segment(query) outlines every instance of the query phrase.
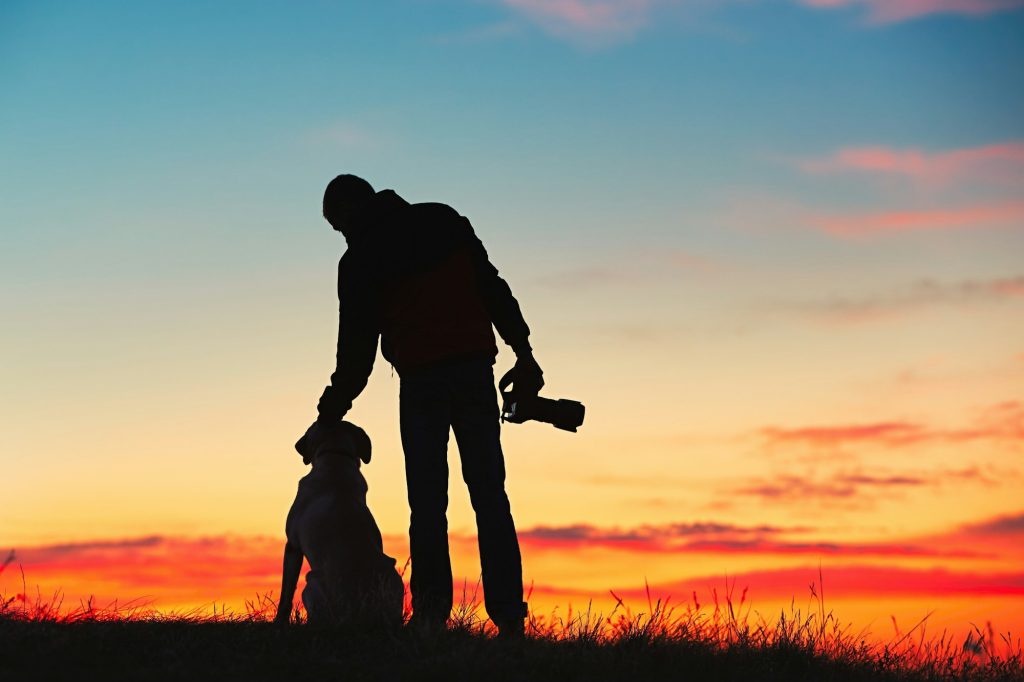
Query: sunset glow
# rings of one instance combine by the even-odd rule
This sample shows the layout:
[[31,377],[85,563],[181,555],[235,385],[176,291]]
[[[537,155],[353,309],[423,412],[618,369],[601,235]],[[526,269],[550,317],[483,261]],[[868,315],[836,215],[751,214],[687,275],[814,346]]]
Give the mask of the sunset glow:
[[[317,399],[333,368],[338,319],[337,262],[346,244],[321,217],[324,185],[337,173],[353,172],[414,202],[443,201],[468,217],[522,306],[546,383],[543,395],[585,402],[587,421],[575,435],[537,423],[502,426],[508,485],[533,611],[648,606],[648,596],[710,608],[729,595],[765,616],[818,602],[880,641],[929,614],[929,629],[961,632],[988,621],[998,631],[1024,632],[1024,40],[1024,3],[1013,0],[781,0],[772,3],[635,0],[529,0],[354,3],[132,3],[7,2],[0,9],[0,316],[3,494],[0,511],[0,597],[145,604],[164,611],[245,610],[247,600],[279,591],[285,516],[305,467],[292,446],[316,415]],[[368,503],[401,570],[409,557],[405,472],[398,426],[398,376],[381,357],[349,416],[373,439]],[[449,523],[458,595],[480,577],[474,519],[452,438]],[[500,377],[515,361],[503,346],[494,369]]]

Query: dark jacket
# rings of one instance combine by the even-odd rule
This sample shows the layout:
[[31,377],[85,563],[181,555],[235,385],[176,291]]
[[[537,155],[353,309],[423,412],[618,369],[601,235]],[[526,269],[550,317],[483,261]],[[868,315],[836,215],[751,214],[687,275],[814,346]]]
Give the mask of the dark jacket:
[[500,277],[468,220],[447,205],[436,203],[410,204],[388,189],[374,196],[369,221],[339,261],[338,288],[340,307],[336,369],[318,404],[319,420],[336,421],[346,413],[367,382],[373,366],[379,337],[383,356],[400,374],[470,357],[494,359],[497,349],[492,324],[506,343],[518,353],[529,350],[529,329],[507,283]]

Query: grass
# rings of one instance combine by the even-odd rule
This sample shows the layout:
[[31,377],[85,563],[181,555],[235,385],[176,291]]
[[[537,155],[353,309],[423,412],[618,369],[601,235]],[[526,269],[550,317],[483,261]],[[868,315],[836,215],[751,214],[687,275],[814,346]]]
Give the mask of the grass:
[[97,605],[91,600],[65,607],[60,595],[0,597],[0,679],[111,680],[245,679],[442,680],[645,680],[1024,680],[1024,660],[1020,641],[977,628],[962,642],[945,635],[926,637],[926,620],[887,643],[878,643],[841,625],[812,586],[816,607],[806,614],[793,606],[771,622],[751,610],[744,591],[736,601],[731,590],[704,606],[696,600],[676,605],[649,597],[644,609],[635,612],[620,599],[610,614],[588,610],[530,616],[524,640],[500,640],[483,614],[476,591],[465,590],[445,632],[423,633],[402,629],[317,628],[301,623],[282,628],[271,623],[277,604],[269,594],[248,602],[244,613],[161,613],[139,603]]

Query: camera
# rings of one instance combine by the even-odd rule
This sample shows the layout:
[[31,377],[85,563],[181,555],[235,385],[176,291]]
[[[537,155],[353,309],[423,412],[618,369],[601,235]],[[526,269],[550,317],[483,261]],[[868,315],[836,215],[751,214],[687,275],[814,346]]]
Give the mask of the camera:
[[507,390],[512,380],[509,372],[498,384],[503,400],[501,418],[503,422],[520,423],[533,420],[550,424],[559,429],[574,432],[584,421],[585,407],[581,402],[564,399],[547,399],[535,394],[526,396],[516,395],[514,391]]

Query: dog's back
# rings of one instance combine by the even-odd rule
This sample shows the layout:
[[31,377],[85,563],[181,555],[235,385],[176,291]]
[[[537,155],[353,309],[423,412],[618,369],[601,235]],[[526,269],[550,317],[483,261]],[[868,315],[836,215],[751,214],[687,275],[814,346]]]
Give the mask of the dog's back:
[[340,622],[351,619],[395,623],[401,622],[404,587],[395,569],[395,560],[384,553],[380,531],[366,504],[367,484],[359,469],[359,459],[339,452],[314,458],[313,470],[299,482],[299,488],[286,522],[288,542],[300,548],[310,565],[302,598],[310,623]]

